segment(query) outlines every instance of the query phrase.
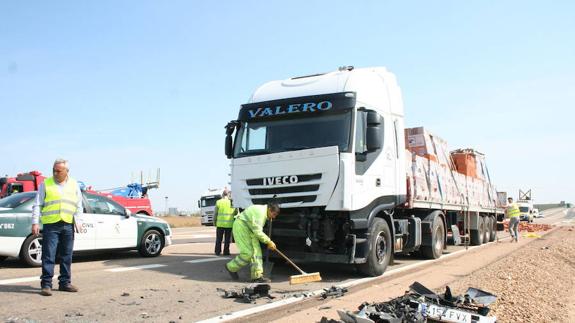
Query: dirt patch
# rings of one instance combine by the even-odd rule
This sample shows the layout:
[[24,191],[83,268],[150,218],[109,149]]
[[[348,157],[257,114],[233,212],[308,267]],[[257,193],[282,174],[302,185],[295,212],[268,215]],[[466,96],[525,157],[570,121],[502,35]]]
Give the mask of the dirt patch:
[[160,218],[168,222],[172,228],[185,227],[196,227],[201,226],[201,218],[198,216],[166,216]]
[[498,296],[497,302],[491,306],[492,314],[497,316],[499,322],[573,322],[575,299],[571,293],[575,288],[575,232],[573,228],[564,227],[531,243],[508,256],[461,279],[449,284],[456,294],[462,293],[470,286],[482,289]]

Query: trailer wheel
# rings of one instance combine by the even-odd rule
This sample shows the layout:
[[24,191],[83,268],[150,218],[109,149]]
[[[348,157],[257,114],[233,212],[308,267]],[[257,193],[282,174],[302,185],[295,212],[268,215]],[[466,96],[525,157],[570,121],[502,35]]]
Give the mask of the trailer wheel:
[[478,230],[470,230],[471,245],[479,245],[483,244],[485,235],[486,228],[485,221],[481,217],[478,221]]
[[21,249],[20,254],[20,260],[26,264],[33,267],[37,267],[41,266],[42,262],[42,236],[40,235],[36,236],[30,235],[24,242]]
[[489,242],[491,242],[495,241],[497,233],[495,228],[496,222],[494,217],[490,216],[489,219],[489,234],[490,232],[489,238]]
[[420,250],[422,256],[428,259],[436,259],[441,257],[444,248],[445,242],[444,238],[445,234],[445,230],[444,225],[442,220],[439,216],[435,216],[432,226],[432,246],[421,246]]
[[483,217],[484,228],[483,243],[488,243],[490,239],[491,235],[490,223],[491,223],[488,216],[484,216],[486,217]]
[[392,248],[391,232],[387,223],[384,219],[379,218],[375,218],[372,224],[369,232],[368,251],[366,263],[357,265],[357,269],[362,273],[369,276],[379,276],[384,273],[391,258]]

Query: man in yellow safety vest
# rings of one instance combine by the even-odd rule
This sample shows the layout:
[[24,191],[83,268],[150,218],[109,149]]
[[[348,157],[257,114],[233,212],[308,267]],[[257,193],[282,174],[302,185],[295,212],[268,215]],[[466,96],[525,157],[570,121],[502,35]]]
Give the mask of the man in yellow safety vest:
[[216,231],[215,254],[219,256],[221,252],[221,248],[222,238],[224,241],[223,255],[229,255],[230,253],[229,249],[233,226],[235,209],[231,205],[231,201],[229,197],[229,192],[225,189],[222,194],[222,198],[217,201],[214,212],[216,216]]
[[253,282],[262,283],[271,282],[268,278],[263,278],[263,262],[260,242],[266,245],[271,250],[276,250],[276,245],[263,231],[263,227],[268,219],[275,219],[280,212],[279,204],[270,201],[267,205],[252,205],[247,208],[237,216],[233,226],[233,233],[236,244],[240,251],[240,254],[226,264],[226,269],[234,281],[239,279],[237,272],[243,267],[251,263],[251,278]]
[[520,217],[520,211],[519,206],[515,203],[513,202],[513,198],[509,197],[508,199],[508,203],[506,209],[506,213],[508,218],[510,219],[509,224],[509,231],[511,235],[512,239],[512,243],[513,241],[518,242],[519,230],[519,224],[520,220],[519,215]]
[[68,176],[69,169],[67,160],[57,159],[53,165],[53,177],[47,178],[38,188],[32,212],[32,223],[31,231],[34,236],[38,236],[40,232],[39,223],[42,222],[42,255],[41,296],[52,296],[52,280],[54,273],[54,267],[57,254],[60,261],[59,290],[69,292],[77,292],[78,288],[71,284],[71,268],[74,239],[74,232],[79,232],[75,218],[83,211],[82,204],[82,196],[77,181]]

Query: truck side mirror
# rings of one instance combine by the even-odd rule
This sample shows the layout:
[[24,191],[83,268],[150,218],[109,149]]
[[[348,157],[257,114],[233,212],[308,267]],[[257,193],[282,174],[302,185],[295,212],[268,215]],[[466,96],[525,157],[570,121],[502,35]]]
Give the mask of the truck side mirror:
[[375,111],[367,111],[367,126],[376,126],[380,125],[383,121],[383,118]]
[[228,159],[231,159],[232,157],[233,147],[233,143],[231,135],[226,135],[225,144],[225,154]]
[[374,151],[378,149],[382,148],[382,132],[380,127],[373,127],[369,126],[366,130],[366,145],[367,151]]
[[382,148],[383,144],[382,136],[383,134],[383,118],[375,111],[367,111],[367,116],[366,121],[367,125],[366,132],[366,147],[368,152],[374,151]]
[[231,159],[233,155],[233,142],[232,135],[237,127],[239,127],[239,122],[236,120],[235,120],[228,122],[228,123],[225,128],[226,129],[225,150],[225,154],[228,159]]
[[200,200],[197,201],[198,207],[199,208],[201,208]]

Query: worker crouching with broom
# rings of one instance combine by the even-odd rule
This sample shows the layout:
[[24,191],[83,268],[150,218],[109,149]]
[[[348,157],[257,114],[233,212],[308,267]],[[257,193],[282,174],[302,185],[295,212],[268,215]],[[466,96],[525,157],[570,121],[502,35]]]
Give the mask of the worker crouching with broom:
[[237,216],[234,222],[232,230],[235,242],[240,252],[235,258],[226,264],[226,268],[233,280],[239,280],[238,271],[245,266],[251,263],[251,278],[253,282],[262,283],[269,283],[270,279],[263,277],[263,260],[260,242],[266,245],[272,251],[276,250],[276,244],[262,231],[267,219],[273,220],[280,214],[280,208],[277,203],[272,201],[265,205],[253,205],[247,208]]

